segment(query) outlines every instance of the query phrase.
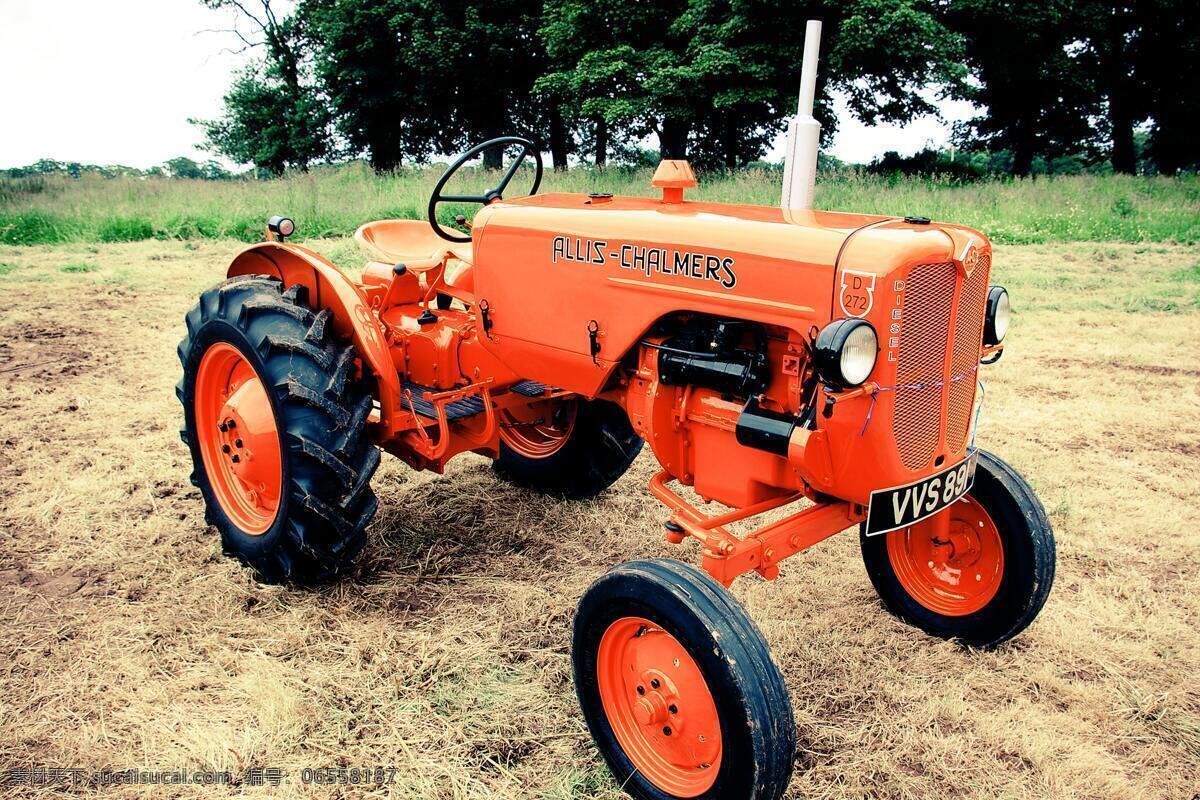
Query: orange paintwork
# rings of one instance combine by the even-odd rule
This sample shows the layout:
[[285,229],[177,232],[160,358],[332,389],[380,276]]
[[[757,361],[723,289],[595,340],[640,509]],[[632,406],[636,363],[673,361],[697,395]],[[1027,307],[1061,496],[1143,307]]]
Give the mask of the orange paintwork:
[[308,289],[309,302],[316,308],[330,308],[333,312],[333,325],[338,334],[352,341],[364,363],[364,373],[371,375],[377,383],[377,396],[384,419],[391,419],[398,411],[400,381],[385,345],[383,331],[362,289],[347,278],[334,266],[317,253],[297,245],[269,242],[249,247],[236,256],[227,273],[229,277],[251,274],[265,275],[280,279],[285,286],[302,285]]
[[663,160],[656,169],[651,181],[652,187],[663,189],[662,202],[670,204],[682,203],[685,190],[694,188],[698,185],[695,175],[688,162],[681,160]]
[[887,553],[897,578],[911,597],[930,610],[948,616],[963,616],[980,610],[990,602],[998,590],[1003,576],[1004,561],[1002,540],[996,525],[977,500],[968,496],[958,501],[946,512],[908,528],[887,534]]
[[552,399],[536,399],[514,404],[499,413],[500,438],[506,445],[519,454],[528,458],[545,458],[559,451],[565,445],[574,429],[578,411],[578,402],[563,402]]
[[[703,546],[703,568],[715,578],[728,587],[737,576],[753,570],[769,580],[776,578],[780,561],[860,522],[866,517],[860,506],[843,502],[828,502],[809,506],[789,516],[764,526],[739,539],[726,526],[749,519],[800,499],[800,494],[783,495],[709,518],[669,488],[671,474],[663,471],[650,481],[651,492],[673,511],[670,522],[685,534],[698,539]],[[668,529],[667,539],[673,543],[680,543],[684,536]]]
[[380,220],[362,225],[355,231],[354,238],[369,255],[392,265],[402,263],[412,272],[424,272],[442,266],[447,256],[451,255],[470,261],[471,243],[458,244],[449,242],[437,236],[427,222],[416,220]]
[[212,490],[225,515],[248,535],[262,535],[275,521],[282,488],[281,449],[273,411],[263,383],[248,360],[231,344],[217,341],[206,350],[198,367],[195,389],[195,410],[199,447]]
[[601,637],[597,653],[597,683],[604,712],[622,749],[645,778],[670,796],[684,798],[699,796],[712,787],[720,768],[722,749],[720,722],[713,696],[696,662],[676,638],[653,622],[639,617],[623,617],[614,621]]
[[[983,234],[958,226],[865,215],[689,201],[682,194],[695,183],[687,163],[664,162],[654,176],[663,198],[550,194],[492,202],[473,218],[471,244],[455,246],[436,237],[425,222],[387,220],[365,224],[355,235],[371,259],[357,285],[316,254],[297,246],[267,242],[237,257],[229,274],[260,273],[309,286],[311,303],[333,309],[338,333],[355,341],[364,375],[374,378],[381,413],[372,419],[375,441],[416,468],[440,471],[455,454],[470,451],[496,457],[501,441],[529,456],[552,453],[563,417],[540,413],[576,398],[602,398],[622,405],[664,469],[652,487],[687,533],[706,542],[705,568],[725,583],[751,569],[773,578],[778,560],[861,520],[872,491],[917,480],[963,458],[981,342],[976,340],[991,249]],[[823,325],[852,314],[872,322],[881,343],[876,366],[863,388],[831,395],[818,387],[812,423],[796,427],[783,455],[741,445],[734,434],[744,401],[704,387],[667,385],[658,378],[658,347],[678,317],[699,314],[760,324],[771,369],[758,405],[778,415],[803,412],[812,341]],[[806,498],[818,504],[739,540],[725,529],[728,515],[704,516],[666,487],[672,479],[740,513]],[[932,292],[931,281],[949,281],[953,298],[933,315],[908,296]],[[962,340],[928,335],[929,326],[944,318],[961,321]],[[462,400],[482,404],[485,412],[455,420],[446,410]],[[524,380],[551,387],[535,400],[511,389]],[[413,411],[414,399],[431,404],[432,418]],[[440,311],[433,301],[441,294],[459,301]],[[902,332],[910,329],[906,357],[900,360]]]
[[[675,312],[690,310],[766,323],[803,332],[829,320],[833,264],[848,233],[876,218],[813,212],[810,226],[788,224],[779,209],[706,203],[665,204],[658,199],[620,197],[596,206],[585,195],[541,195],[493,204],[475,217],[475,295],[488,301],[495,321],[487,347],[503,360],[535,371],[529,376],[590,397],[599,394],[617,364],[656,320]],[[734,260],[734,286],[728,287],[713,279],[644,274],[647,251],[664,249]],[[600,326],[598,365],[590,357],[587,323],[594,318]],[[600,242],[606,265],[588,263]],[[565,237],[565,255],[554,256],[554,240]],[[729,280],[719,269],[713,275]]]

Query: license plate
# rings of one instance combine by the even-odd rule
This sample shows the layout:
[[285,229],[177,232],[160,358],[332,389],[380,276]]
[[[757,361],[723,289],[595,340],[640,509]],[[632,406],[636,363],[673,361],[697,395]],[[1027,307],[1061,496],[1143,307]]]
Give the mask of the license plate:
[[977,454],[973,453],[963,461],[945,470],[914,483],[872,492],[869,505],[866,529],[866,536],[882,534],[908,526],[932,516],[965,495],[972,486],[976,470]]

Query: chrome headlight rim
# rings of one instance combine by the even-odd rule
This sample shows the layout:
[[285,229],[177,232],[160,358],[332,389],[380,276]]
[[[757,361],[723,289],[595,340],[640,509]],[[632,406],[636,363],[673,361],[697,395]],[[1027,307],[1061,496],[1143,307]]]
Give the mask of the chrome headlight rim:
[[[838,390],[854,388],[860,386],[868,380],[878,362],[879,344],[878,335],[871,323],[862,318],[843,318],[835,321],[825,326],[818,335],[814,348],[814,360],[818,376],[827,386]],[[873,345],[873,352],[869,368],[863,371],[861,378],[856,375],[847,376],[843,363],[846,346],[853,334],[862,330],[869,331]]]
[[1011,303],[1006,287],[995,285],[989,288],[986,305],[983,345],[990,347],[998,345],[1002,343],[1007,333],[1011,323]]

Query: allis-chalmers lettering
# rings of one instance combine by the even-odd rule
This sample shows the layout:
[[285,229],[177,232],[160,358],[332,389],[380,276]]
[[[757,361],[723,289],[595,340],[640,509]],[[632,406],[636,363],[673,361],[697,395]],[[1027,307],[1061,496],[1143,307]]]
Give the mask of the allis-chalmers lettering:
[[679,276],[715,282],[727,289],[735,288],[737,281],[733,258],[702,253],[630,244],[626,243],[612,249],[606,241],[561,236],[553,238],[551,262],[565,261],[604,266],[611,260],[624,269],[642,272],[648,277],[658,274]]

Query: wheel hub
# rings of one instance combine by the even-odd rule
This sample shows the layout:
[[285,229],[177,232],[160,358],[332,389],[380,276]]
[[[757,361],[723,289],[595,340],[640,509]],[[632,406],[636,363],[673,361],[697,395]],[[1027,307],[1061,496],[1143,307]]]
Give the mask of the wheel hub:
[[195,389],[195,420],[200,448],[211,488],[224,513],[244,532],[251,535],[260,535],[270,528],[278,510],[282,480],[279,436],[272,407],[264,385],[247,359],[231,344],[219,341],[206,351],[198,368]]
[[664,630],[645,619],[630,617],[616,620],[603,635],[597,656],[598,681],[603,707],[619,744],[641,773],[662,790],[678,797],[694,797],[706,791],[714,783],[721,759],[720,723],[713,697],[697,665],[680,642]]
[[577,402],[556,400],[536,400],[528,403],[520,403],[500,412],[500,438],[510,449],[527,458],[545,458],[559,451],[569,439],[574,429],[578,407]]
[[[969,495],[941,513],[950,515],[949,521],[932,518],[888,535],[887,549],[896,577],[910,596],[930,610],[949,616],[963,616],[980,610],[990,602],[998,590],[1003,576],[1003,547],[998,530],[984,508]],[[939,522],[947,526],[940,531],[936,530]]]

